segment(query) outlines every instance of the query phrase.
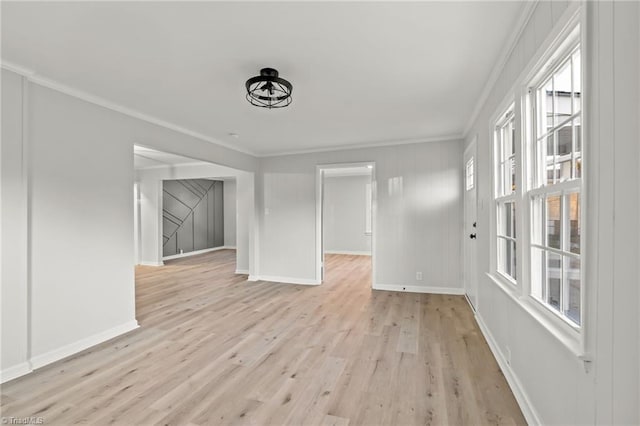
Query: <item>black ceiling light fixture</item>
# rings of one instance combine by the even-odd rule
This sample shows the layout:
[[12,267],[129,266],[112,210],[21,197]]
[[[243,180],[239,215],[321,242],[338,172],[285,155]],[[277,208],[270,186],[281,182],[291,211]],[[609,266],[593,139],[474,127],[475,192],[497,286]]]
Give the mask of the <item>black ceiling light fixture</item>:
[[269,109],[276,108],[282,108],[288,106],[292,101],[291,95],[292,91],[292,84],[288,81],[280,77],[278,71],[272,68],[264,68],[260,70],[260,75],[250,78],[246,83],[247,94],[246,98],[252,105]]

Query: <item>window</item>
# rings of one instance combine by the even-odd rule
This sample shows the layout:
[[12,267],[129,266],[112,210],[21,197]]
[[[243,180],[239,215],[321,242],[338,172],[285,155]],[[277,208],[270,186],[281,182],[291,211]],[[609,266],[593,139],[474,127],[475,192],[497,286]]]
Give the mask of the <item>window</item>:
[[545,52],[536,53],[536,68],[522,71],[528,76],[518,81],[490,122],[492,138],[493,194],[491,237],[491,279],[502,290],[576,354],[585,355],[584,323],[585,307],[585,252],[583,244],[586,214],[584,209],[585,193],[582,178],[586,168],[583,152],[588,143],[584,140],[582,128],[584,117],[582,81],[580,15],[576,14],[568,25],[564,26]]
[[515,125],[513,105],[501,117],[495,128],[494,140],[495,186],[496,230],[497,243],[496,258],[496,270],[515,284],[517,278],[516,267],[516,155]]
[[581,326],[581,296],[582,288],[581,269],[581,215],[582,141],[581,132],[582,108],[580,45],[575,44],[548,67],[550,71],[543,75],[530,90],[530,113],[528,119],[531,125],[531,168],[528,178],[530,185],[528,195],[531,205],[531,227],[530,231],[531,261],[531,295],[573,325]]
[[474,158],[472,157],[466,162],[465,172],[466,180],[465,178],[466,186],[466,190],[468,191],[474,188]]

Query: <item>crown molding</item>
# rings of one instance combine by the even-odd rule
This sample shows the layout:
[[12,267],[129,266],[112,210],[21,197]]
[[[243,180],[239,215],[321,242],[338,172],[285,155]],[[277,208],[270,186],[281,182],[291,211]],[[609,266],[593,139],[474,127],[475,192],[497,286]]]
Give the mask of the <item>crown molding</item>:
[[0,64],[3,69],[13,72],[27,78],[31,79],[35,75],[35,71],[29,69],[10,62],[8,62],[3,59]]
[[256,156],[252,151],[232,145],[178,125],[121,105],[107,100],[103,98],[89,93],[63,84],[57,81],[39,75],[34,71],[16,64],[6,61],[2,58],[1,68],[23,76],[33,83],[82,100],[143,121],[198,139],[241,153]]
[[505,67],[515,48],[520,39],[521,35],[532,16],[539,1],[540,0],[527,0],[520,15],[502,50],[502,52],[490,74],[477,101],[470,117],[466,125],[462,134],[462,138],[467,138],[472,127],[502,71]]
[[459,133],[431,137],[385,141],[313,148],[298,150],[287,150],[264,153],[258,153],[232,145],[178,125],[141,112],[110,101],[103,98],[39,75],[35,71],[3,59],[0,64],[1,68],[23,76],[30,82],[59,92],[131,117],[204,141],[238,152],[260,158],[306,154],[325,152],[384,147],[423,143],[462,140],[467,134]]
[[433,137],[429,137],[413,139],[404,139],[392,141],[383,141],[370,143],[353,144],[349,145],[333,146],[321,148],[313,148],[301,150],[277,151],[272,153],[256,154],[255,155],[261,158],[306,154],[326,152],[360,149],[385,147],[425,143],[450,141],[463,139],[463,134],[456,133],[458,134],[452,134]]

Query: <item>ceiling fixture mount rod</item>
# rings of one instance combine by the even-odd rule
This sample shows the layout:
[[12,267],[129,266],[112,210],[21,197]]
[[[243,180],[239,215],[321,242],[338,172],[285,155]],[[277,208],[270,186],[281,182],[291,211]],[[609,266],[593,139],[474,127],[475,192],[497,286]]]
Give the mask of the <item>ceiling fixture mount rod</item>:
[[292,84],[288,81],[280,77],[278,71],[272,68],[262,68],[259,76],[251,77],[245,84],[247,92],[246,98],[252,105],[270,109],[287,107],[292,101],[291,95],[292,91]]

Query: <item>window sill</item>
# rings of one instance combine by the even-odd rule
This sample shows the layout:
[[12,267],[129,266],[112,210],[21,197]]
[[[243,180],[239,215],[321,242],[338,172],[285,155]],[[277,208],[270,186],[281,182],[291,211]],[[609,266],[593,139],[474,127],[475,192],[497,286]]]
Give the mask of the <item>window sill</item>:
[[518,297],[517,289],[519,289],[518,282],[514,279],[507,275],[507,274],[500,271],[496,271],[492,273],[493,281],[498,281],[500,286],[503,287],[503,290],[514,293],[514,297]]
[[585,353],[582,346],[581,331],[576,330],[559,318],[550,312],[546,312],[546,309],[537,302],[519,294],[514,286],[495,274],[491,273],[486,273],[490,280],[505,293],[522,309],[535,320],[568,350],[575,356],[584,361],[589,361],[590,359]]

